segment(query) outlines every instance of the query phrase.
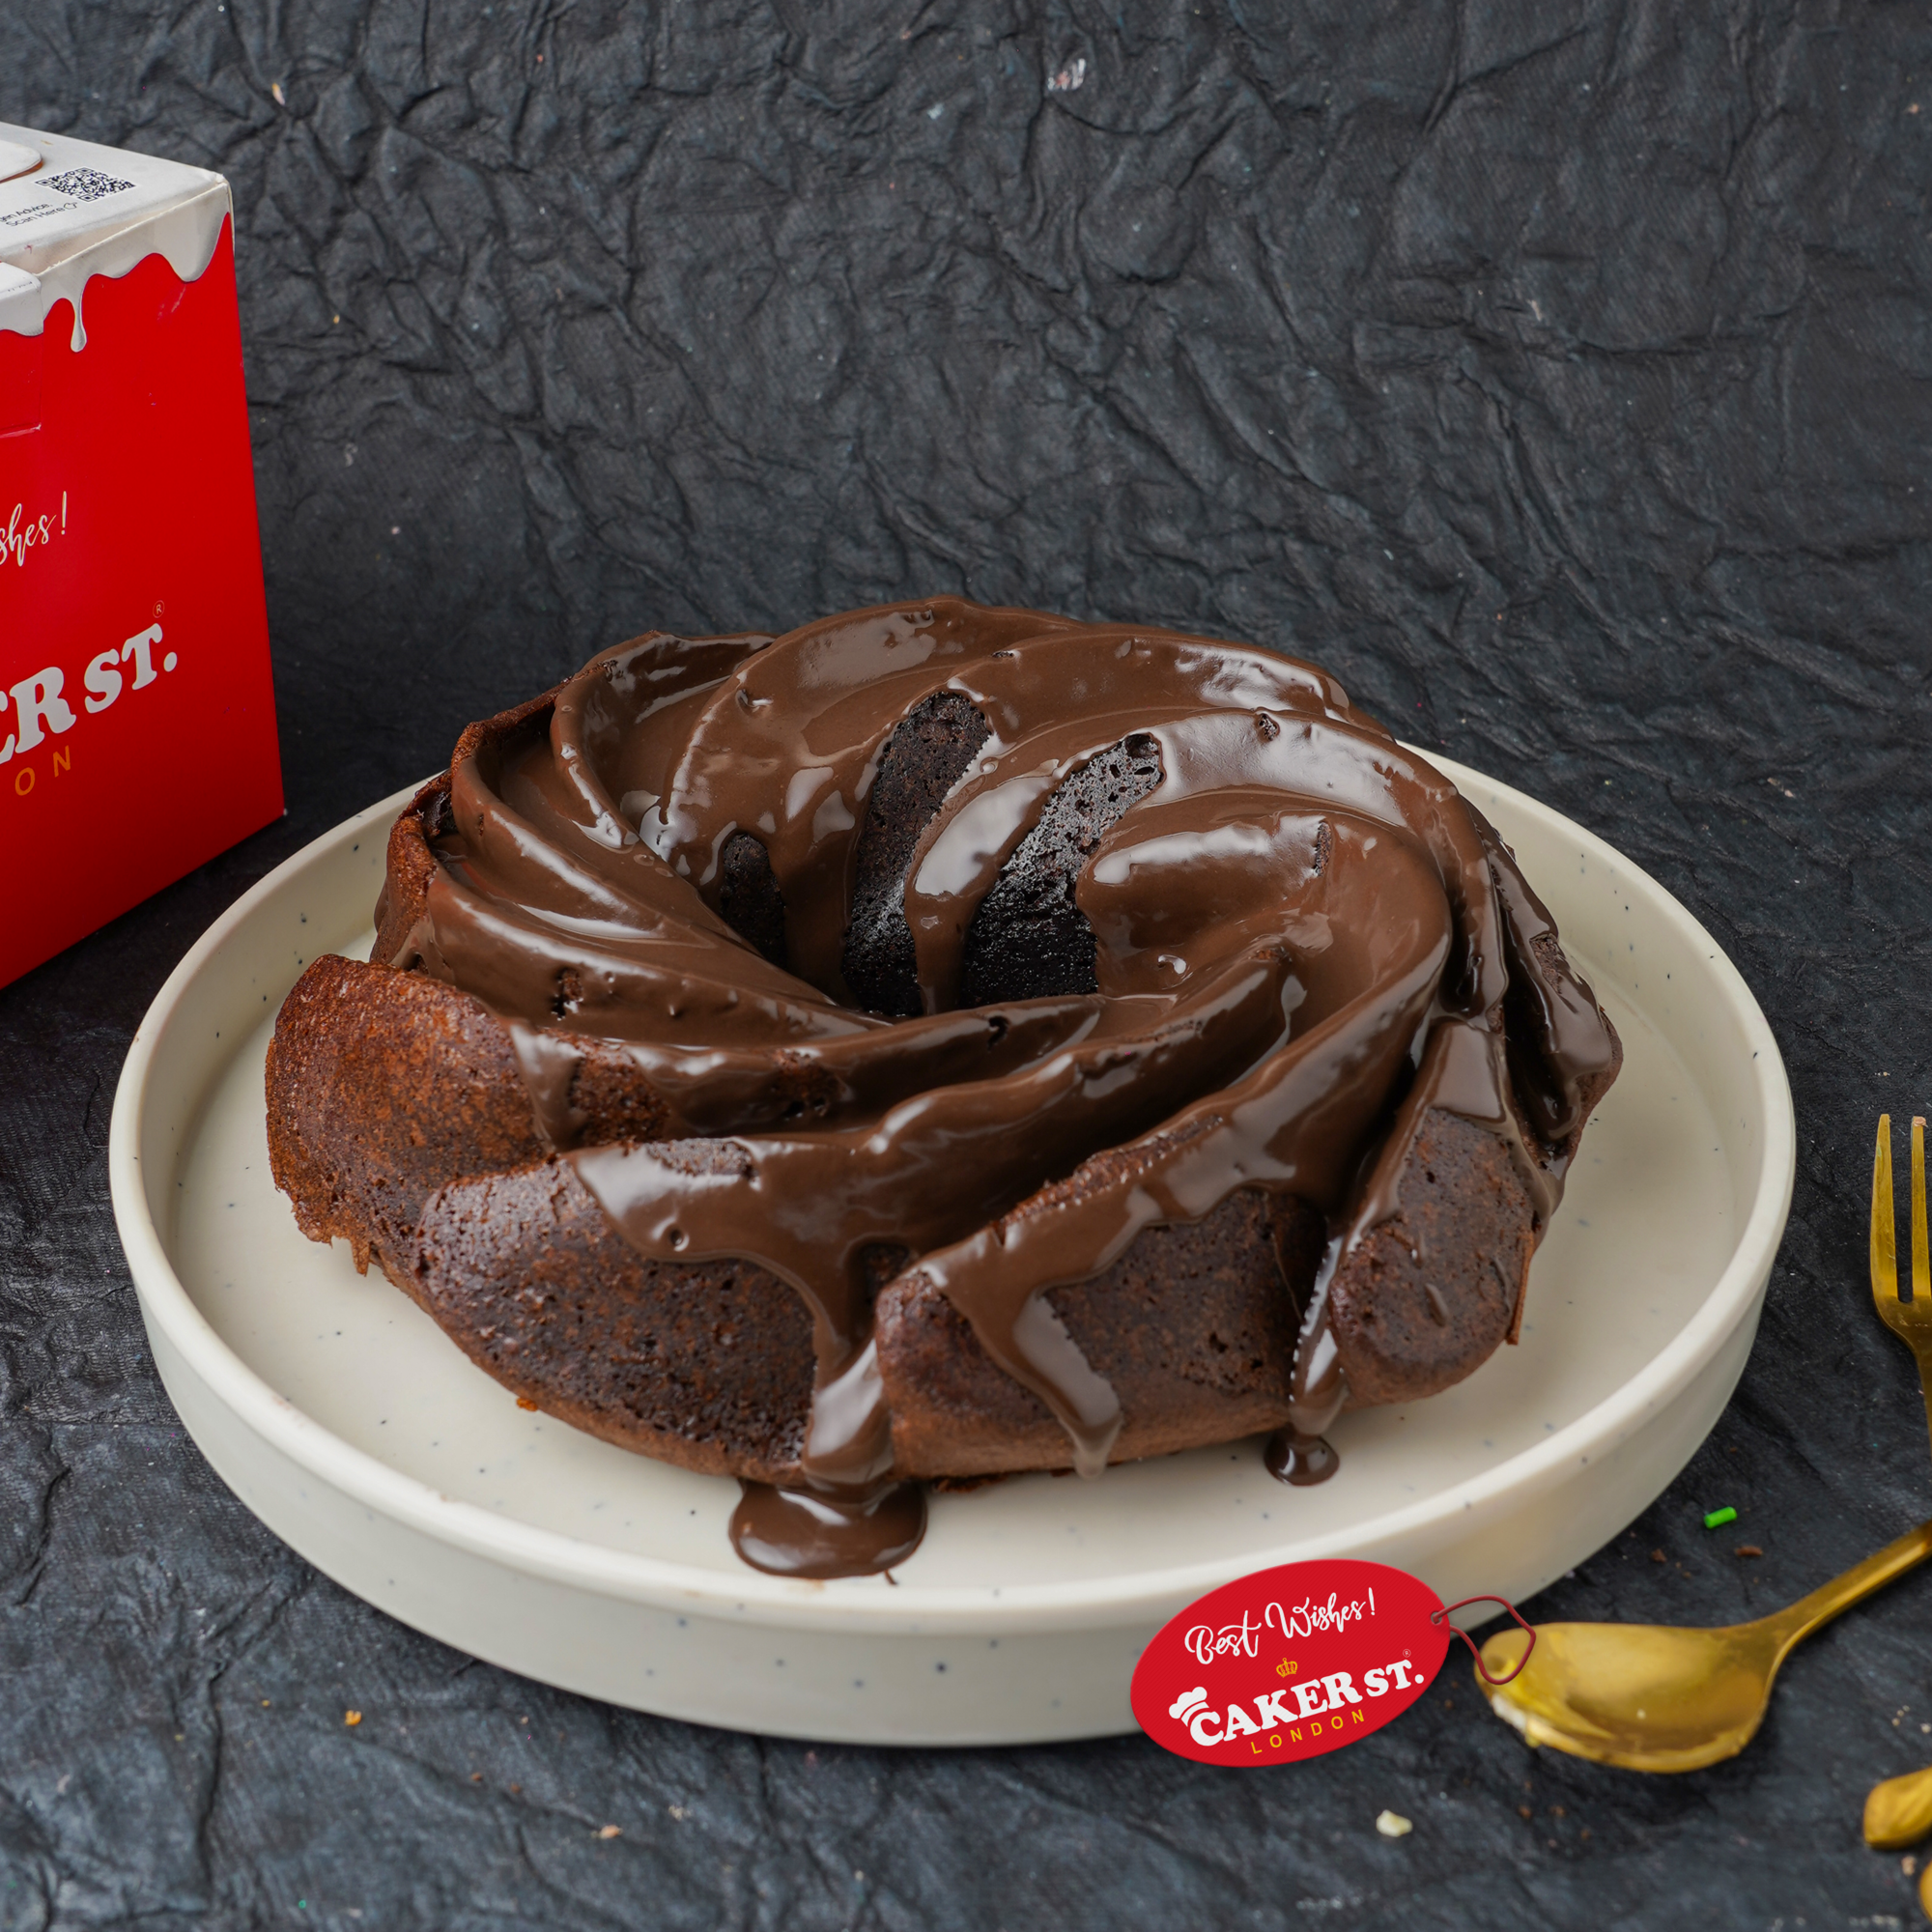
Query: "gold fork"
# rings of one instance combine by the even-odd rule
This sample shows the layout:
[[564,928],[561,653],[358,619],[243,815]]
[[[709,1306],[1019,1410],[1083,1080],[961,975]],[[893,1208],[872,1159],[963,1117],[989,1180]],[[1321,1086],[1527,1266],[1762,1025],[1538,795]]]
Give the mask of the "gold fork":
[[[1901,1300],[1898,1292],[1890,1123],[1888,1114],[1879,1121],[1874,1166],[1870,1214],[1870,1270],[1874,1301],[1881,1319],[1912,1348],[1918,1364],[1928,1414],[1928,1427],[1932,1427],[1932,1258],[1928,1257],[1927,1215],[1923,1117],[1915,1117],[1912,1125],[1910,1208],[1912,1254],[1911,1300]],[[1932,1832],[1932,1767],[1887,1780],[1872,1788],[1866,1803],[1862,1828],[1868,1843],[1880,1849],[1901,1849]]]
[[1897,1272],[1890,1117],[1882,1115],[1878,1126],[1870,1209],[1870,1273],[1874,1301],[1880,1318],[1912,1349],[1918,1366],[1928,1419],[1928,1430],[1932,1432],[1932,1262],[1928,1261],[1927,1215],[1923,1117],[1915,1117],[1912,1123],[1910,1206],[1912,1240],[1911,1300],[1900,1299]]

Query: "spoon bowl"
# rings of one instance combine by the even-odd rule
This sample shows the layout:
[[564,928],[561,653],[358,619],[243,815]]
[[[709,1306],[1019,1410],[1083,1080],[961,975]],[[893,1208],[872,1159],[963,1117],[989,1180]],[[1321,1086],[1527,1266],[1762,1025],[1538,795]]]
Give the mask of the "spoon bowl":
[[[1576,1623],[1539,1626],[1533,1659],[1520,1677],[1489,1691],[1492,1709],[1535,1745],[1548,1745],[1597,1761],[1655,1772],[1695,1770],[1740,1751],[1762,1721],[1779,1657],[1774,1638],[1758,1624],[1718,1630]],[[1481,1657],[1492,1675],[1502,1676],[1520,1661],[1527,1637],[1514,1631],[1485,1644]]]

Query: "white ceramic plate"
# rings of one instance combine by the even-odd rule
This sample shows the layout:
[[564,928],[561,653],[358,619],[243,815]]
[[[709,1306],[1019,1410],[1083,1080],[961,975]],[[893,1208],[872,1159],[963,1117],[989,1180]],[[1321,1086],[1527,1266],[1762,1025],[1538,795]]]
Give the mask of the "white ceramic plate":
[[109,1154],[115,1208],[158,1369],[185,1425],[225,1482],[277,1533],[342,1584],[412,1626],[510,1669],[620,1704],[756,1732],[896,1744],[1020,1743],[1131,1730],[1128,1679],[1147,1638],[1190,1599],[1244,1572],[1324,1554],[1366,1556],[1414,1571],[1448,1600],[1486,1591],[1521,1600],[1611,1538],[1668,1484],[1711,1429],[1743,1369],[1790,1201],[1796,1146],[1789,1088],[1768,1026],[1744,981],[1708,934],[1662,888],[1603,841],[1520,794],[1436,758],[1510,841],[1623,1037],[1627,1063],[1587,1134],[1559,1216],[1535,1262],[1522,1342],[1428,1403],[1346,1416],[1333,1432],[1344,1466],[1325,1487],[1291,1491],[1266,1477],[1254,1442],[1113,1470],[1095,1484],[1036,1476],[933,1500],[926,1542],[891,1580],[788,1581],[743,1567],[725,1540],[737,1487],[634,1457],[517,1406],[384,1279],[301,1237],[268,1175],[262,1064],[275,1010],[306,960],[328,949],[366,956],[388,824],[408,792],[369,809],[280,867],[223,915],[172,974],[136,1035],[117,1094]]

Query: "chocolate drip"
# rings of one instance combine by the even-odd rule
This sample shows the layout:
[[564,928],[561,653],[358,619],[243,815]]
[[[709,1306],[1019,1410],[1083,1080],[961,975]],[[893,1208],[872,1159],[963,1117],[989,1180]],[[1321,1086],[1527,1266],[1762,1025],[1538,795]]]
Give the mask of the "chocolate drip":
[[1323,1435],[1308,1435],[1289,1426],[1271,1434],[1263,1451],[1264,1465],[1277,1479],[1294,1487],[1310,1487],[1329,1480],[1340,1467],[1340,1456]]
[[1328,1481],[1340,1466],[1340,1458],[1324,1435],[1345,1408],[1349,1394],[1328,1315],[1328,1288],[1347,1250],[1348,1242],[1340,1237],[1330,1239],[1306,1313],[1291,1380],[1289,1423],[1270,1437],[1263,1453],[1265,1465],[1276,1478],[1298,1488]]
[[[751,1259],[791,1283],[812,1315],[816,1370],[798,1493],[748,1491],[732,1531],[748,1561],[803,1575],[837,1575],[917,1544],[912,1506],[893,1480],[891,1418],[869,1336],[879,1252],[909,1258],[968,1320],[987,1352],[1060,1417],[1083,1473],[1103,1467],[1121,1430],[1121,1408],[1043,1295],[1104,1270],[1151,1223],[1198,1220],[1244,1185],[1301,1196],[1327,1215],[1336,1238],[1304,1326],[1278,1473],[1306,1482],[1334,1466],[1322,1435],[1347,1399],[1324,1303],[1337,1257],[1398,1207],[1389,1156],[1359,1179],[1363,1151],[1406,1085],[1396,1135],[1425,1103],[1465,1116],[1506,1139],[1544,1218],[1562,1178],[1549,1154],[1610,1050],[1603,1021],[1505,849],[1453,789],[1309,665],[1236,644],[941,600],[838,615],[777,639],[645,638],[604,654],[548,697],[463,739],[435,833],[425,911],[399,957],[473,993],[509,1021],[540,1132],[560,1151],[578,1139],[573,1035],[622,1042],[700,1160],[660,1142],[577,1148],[565,1155],[627,1241],[654,1260]],[[1031,996],[954,1010],[994,986]]]
[[574,1147],[587,1117],[571,1103],[572,1089],[582,1060],[582,1049],[556,1035],[534,1028],[513,1015],[506,1022],[540,1140],[553,1151]]
[[923,1486],[913,1482],[890,1484],[857,1502],[746,1481],[728,1529],[734,1549],[751,1566],[780,1576],[827,1579],[887,1571],[910,1557],[923,1540],[927,1520]]

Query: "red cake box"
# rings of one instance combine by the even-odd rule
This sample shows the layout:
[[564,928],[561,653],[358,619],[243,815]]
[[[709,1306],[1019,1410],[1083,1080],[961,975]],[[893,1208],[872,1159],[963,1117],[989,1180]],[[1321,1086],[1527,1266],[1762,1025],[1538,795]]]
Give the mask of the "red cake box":
[[0,124],[0,984],[16,977],[279,814],[282,798],[234,270],[231,199],[223,177],[202,169]]

